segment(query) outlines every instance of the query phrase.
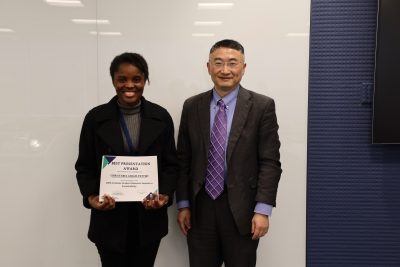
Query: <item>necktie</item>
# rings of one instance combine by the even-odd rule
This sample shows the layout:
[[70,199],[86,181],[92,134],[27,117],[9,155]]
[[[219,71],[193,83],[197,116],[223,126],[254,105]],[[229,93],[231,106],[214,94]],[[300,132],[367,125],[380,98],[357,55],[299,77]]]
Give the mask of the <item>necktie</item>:
[[222,99],[217,102],[218,110],[215,116],[214,123],[211,133],[209,150],[208,155],[208,164],[207,168],[206,177],[205,189],[208,195],[215,200],[219,196],[220,196],[224,189],[224,177],[225,155],[225,148],[227,136],[227,119],[225,109],[225,105]]

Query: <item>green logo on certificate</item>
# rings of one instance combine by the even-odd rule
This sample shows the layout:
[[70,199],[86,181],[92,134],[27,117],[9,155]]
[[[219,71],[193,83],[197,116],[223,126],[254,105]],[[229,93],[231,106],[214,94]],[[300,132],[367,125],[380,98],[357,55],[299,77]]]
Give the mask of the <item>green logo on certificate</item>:
[[102,167],[103,168],[112,162],[116,157],[114,156],[103,156]]

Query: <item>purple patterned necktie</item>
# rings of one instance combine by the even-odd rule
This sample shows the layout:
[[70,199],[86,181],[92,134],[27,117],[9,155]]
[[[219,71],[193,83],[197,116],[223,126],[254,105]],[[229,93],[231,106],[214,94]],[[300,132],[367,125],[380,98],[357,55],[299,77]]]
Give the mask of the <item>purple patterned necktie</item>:
[[220,196],[224,189],[224,177],[225,155],[225,148],[227,136],[227,119],[225,109],[225,105],[222,99],[217,102],[218,110],[215,116],[214,123],[212,130],[210,139],[210,143],[208,155],[208,162],[206,178],[205,189],[208,195],[215,200],[219,196]]

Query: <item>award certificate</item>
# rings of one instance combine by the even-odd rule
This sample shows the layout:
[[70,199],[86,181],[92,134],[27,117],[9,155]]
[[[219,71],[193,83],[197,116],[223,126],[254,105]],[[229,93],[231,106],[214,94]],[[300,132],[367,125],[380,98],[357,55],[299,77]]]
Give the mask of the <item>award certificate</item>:
[[128,201],[141,201],[149,195],[158,193],[158,179],[157,156],[112,156],[104,155],[102,158],[102,163],[100,189],[100,198],[106,194],[112,196],[117,202]]

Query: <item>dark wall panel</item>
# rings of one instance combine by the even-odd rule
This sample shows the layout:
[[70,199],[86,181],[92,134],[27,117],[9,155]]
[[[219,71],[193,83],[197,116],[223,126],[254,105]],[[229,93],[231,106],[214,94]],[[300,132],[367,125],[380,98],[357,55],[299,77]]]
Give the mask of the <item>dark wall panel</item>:
[[400,145],[371,145],[372,102],[377,1],[367,0],[313,0],[311,8],[309,103],[308,151],[307,222],[307,267],[387,266],[400,267]]

